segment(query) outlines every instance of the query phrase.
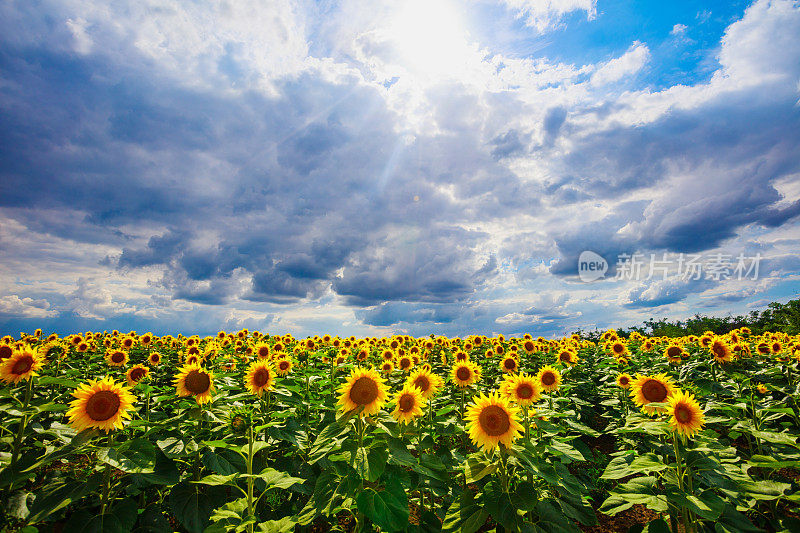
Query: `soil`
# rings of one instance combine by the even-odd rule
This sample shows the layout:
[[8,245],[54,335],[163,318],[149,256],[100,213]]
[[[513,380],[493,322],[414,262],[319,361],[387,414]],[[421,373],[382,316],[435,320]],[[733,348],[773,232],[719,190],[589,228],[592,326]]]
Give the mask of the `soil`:
[[644,525],[653,520],[659,517],[659,514],[647,508],[643,505],[637,504],[626,510],[617,514],[613,517],[597,512],[598,524],[594,526],[580,526],[581,530],[587,533],[622,533],[626,532],[633,526],[639,524]]

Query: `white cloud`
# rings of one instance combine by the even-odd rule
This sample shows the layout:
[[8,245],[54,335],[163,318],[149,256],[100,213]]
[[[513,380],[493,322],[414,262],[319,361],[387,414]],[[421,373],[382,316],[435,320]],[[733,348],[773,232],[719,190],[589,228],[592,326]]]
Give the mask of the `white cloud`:
[[592,85],[598,86],[616,82],[627,76],[637,73],[647,62],[650,56],[649,49],[646,44],[637,41],[633,43],[629,49],[622,56],[613,59],[599,66],[592,76],[591,81]]
[[0,298],[0,316],[23,318],[46,318],[58,315],[57,311],[50,309],[50,304],[47,300],[25,297],[21,298],[16,295],[7,295]]
[[527,25],[542,33],[557,28],[562,18],[567,14],[577,11],[585,11],[589,20],[593,19],[596,15],[596,0],[501,0],[510,8],[516,11],[518,18],[524,18]]
[[680,36],[684,35],[687,29],[687,26],[683,24],[677,23],[679,24],[675,24],[670,32],[671,35],[676,36]]

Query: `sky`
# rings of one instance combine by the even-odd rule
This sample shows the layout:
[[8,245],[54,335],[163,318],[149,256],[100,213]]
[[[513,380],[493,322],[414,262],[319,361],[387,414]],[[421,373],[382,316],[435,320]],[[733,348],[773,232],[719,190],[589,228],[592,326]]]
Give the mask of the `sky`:
[[[226,1],[142,0],[11,0],[0,3],[0,333],[129,330],[203,335],[246,328],[269,333],[358,335],[563,335],[573,331],[636,325],[647,319],[739,314],[798,297],[800,283],[800,3],[792,0],[639,2],[591,0]],[[588,250],[604,266],[590,282],[579,258]]]

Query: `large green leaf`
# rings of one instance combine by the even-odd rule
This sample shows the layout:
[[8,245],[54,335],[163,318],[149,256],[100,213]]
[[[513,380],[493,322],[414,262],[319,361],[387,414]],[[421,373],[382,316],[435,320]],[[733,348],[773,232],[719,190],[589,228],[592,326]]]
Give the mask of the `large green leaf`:
[[172,487],[169,498],[169,503],[173,514],[190,533],[202,533],[207,525],[212,512],[223,500],[225,493],[225,488],[219,487],[205,486],[187,482],[182,482]]
[[383,491],[377,491],[371,488],[364,489],[356,498],[357,508],[384,531],[403,531],[408,523],[409,511],[407,497],[403,488],[398,482],[389,481]]
[[70,504],[76,502],[82,498],[87,494],[95,491],[99,488],[101,475],[95,473],[86,480],[78,482],[70,482],[57,485],[45,492],[38,494],[30,508],[30,513],[28,519],[28,523],[35,523],[47,517]]
[[454,533],[458,532],[469,533],[474,533],[484,524],[489,514],[479,502],[476,502],[474,495],[471,491],[465,491],[459,498],[454,501],[448,509],[442,527],[442,533]]

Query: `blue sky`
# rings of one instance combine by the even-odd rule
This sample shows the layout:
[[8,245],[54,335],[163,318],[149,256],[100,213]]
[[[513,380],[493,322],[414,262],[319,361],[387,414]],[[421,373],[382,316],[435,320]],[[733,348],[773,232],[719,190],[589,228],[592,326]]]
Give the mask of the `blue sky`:
[[[261,2],[102,1],[9,1],[0,5],[0,330],[13,333],[40,328],[61,332],[110,329],[203,334],[246,327],[272,333],[382,335],[397,333],[562,335],[574,330],[636,325],[648,318],[746,312],[798,296],[800,270],[800,4],[795,1],[717,2],[610,2],[583,0]],[[679,255],[760,257],[758,276],[688,279],[676,270]],[[663,275],[616,280],[619,253],[669,259]],[[587,284],[578,277],[578,256],[587,249],[602,255],[611,266],[604,278]]]

